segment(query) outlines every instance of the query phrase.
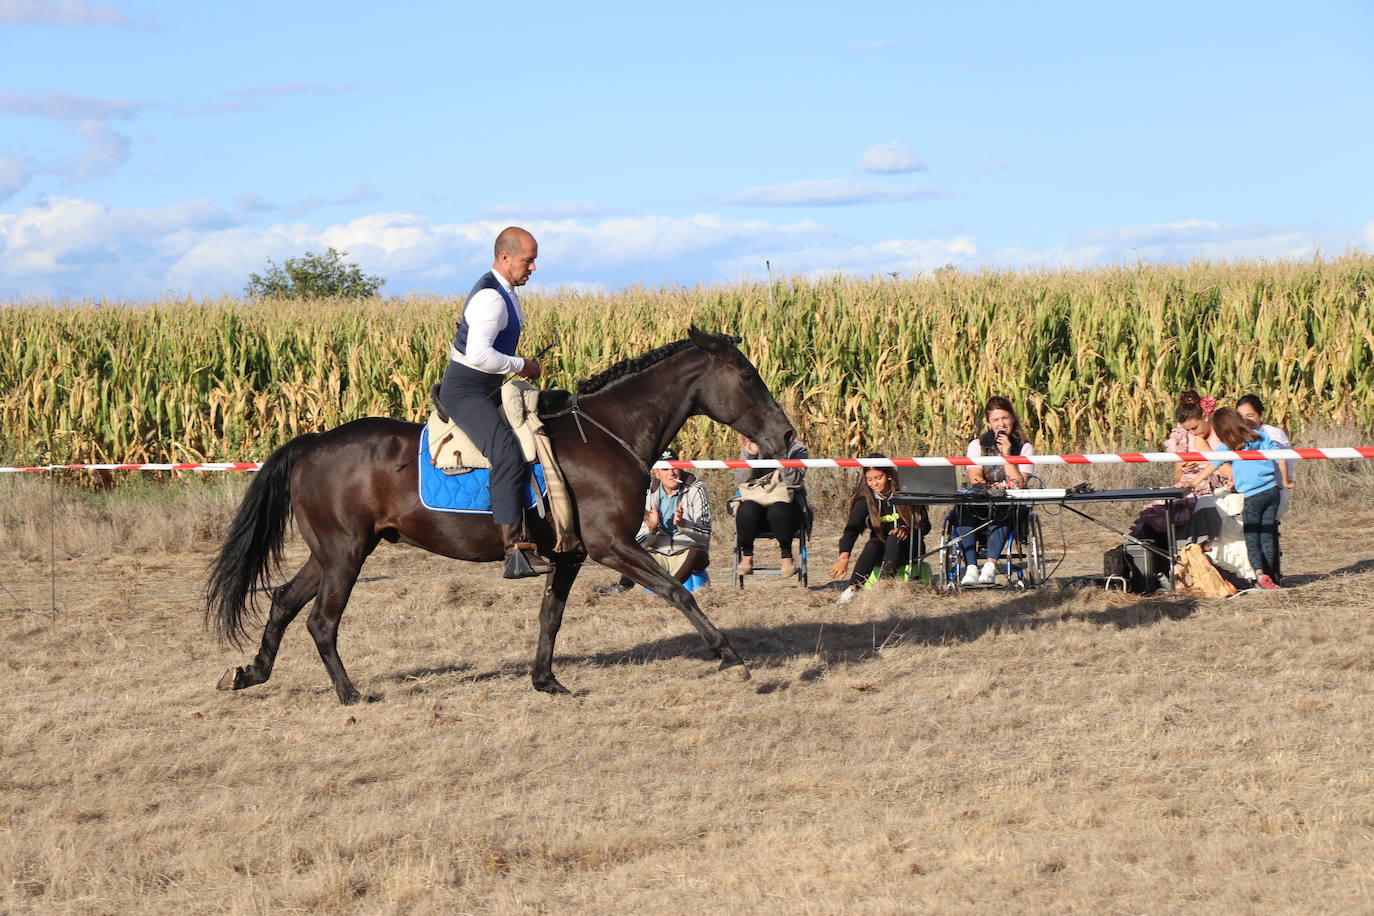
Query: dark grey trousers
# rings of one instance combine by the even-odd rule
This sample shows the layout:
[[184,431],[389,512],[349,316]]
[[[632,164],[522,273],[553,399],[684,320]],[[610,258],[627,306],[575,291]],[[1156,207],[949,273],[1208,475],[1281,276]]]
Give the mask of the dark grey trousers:
[[519,524],[523,517],[524,488],[527,478],[526,466],[516,437],[501,413],[499,389],[505,377],[484,372],[450,361],[441,385],[440,400],[446,412],[491,462],[489,490],[493,509],[493,521],[497,524]]

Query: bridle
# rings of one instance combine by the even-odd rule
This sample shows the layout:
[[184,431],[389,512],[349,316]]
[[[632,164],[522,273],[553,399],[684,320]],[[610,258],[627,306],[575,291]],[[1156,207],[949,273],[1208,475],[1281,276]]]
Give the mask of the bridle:
[[578,393],[572,393],[570,405],[556,412],[539,415],[542,420],[555,419],[571,415],[576,423],[579,435],[584,444],[588,442],[581,421],[584,419],[607,435],[633,457],[648,478],[653,478],[649,465],[642,459],[628,442],[582,409],[578,403]]

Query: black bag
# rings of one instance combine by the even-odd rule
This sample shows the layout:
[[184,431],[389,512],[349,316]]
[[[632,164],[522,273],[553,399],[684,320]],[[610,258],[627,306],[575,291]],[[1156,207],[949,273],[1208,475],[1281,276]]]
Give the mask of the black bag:
[[1110,577],[1118,577],[1129,581],[1131,576],[1126,557],[1124,546],[1120,545],[1103,552],[1103,565],[1104,575]]

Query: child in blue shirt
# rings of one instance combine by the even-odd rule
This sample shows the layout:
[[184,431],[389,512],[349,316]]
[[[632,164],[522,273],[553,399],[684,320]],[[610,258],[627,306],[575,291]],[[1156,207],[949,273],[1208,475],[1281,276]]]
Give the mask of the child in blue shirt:
[[[1292,485],[1285,462],[1272,460],[1222,462],[1231,466],[1235,489],[1245,497],[1242,521],[1249,561],[1255,572],[1259,587],[1267,589],[1279,588],[1281,583],[1277,520],[1280,501],[1280,487],[1288,490]],[[1212,419],[1213,430],[1229,450],[1263,450],[1284,448],[1264,434],[1250,428],[1235,408],[1223,407],[1215,412]]]

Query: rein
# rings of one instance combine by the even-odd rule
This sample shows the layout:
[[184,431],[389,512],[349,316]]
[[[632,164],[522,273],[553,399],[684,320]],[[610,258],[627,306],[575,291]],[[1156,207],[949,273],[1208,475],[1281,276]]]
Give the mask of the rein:
[[585,444],[587,440],[581,424],[583,418],[604,433],[628,452],[649,478],[653,477],[649,467],[626,441],[582,409],[577,402],[577,393],[572,393],[572,401],[569,407],[553,413],[540,415],[542,420],[554,419],[571,415],[577,425],[579,435]]

